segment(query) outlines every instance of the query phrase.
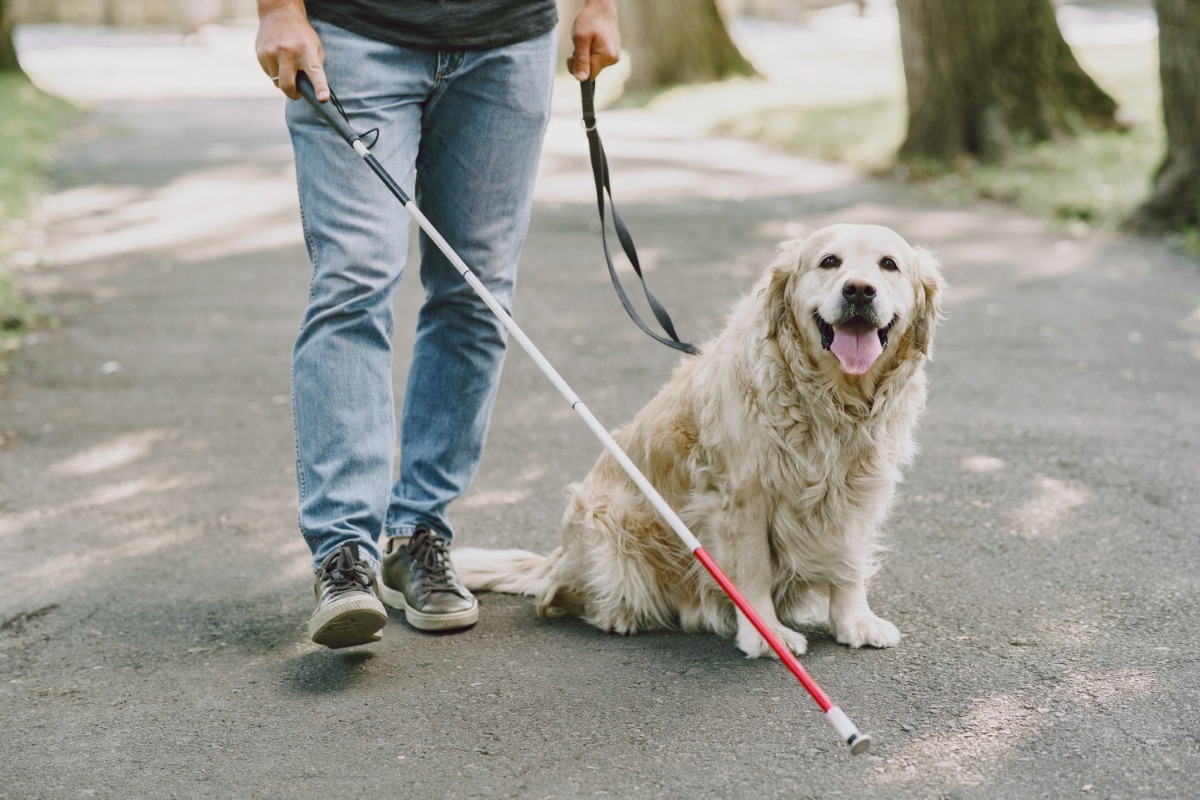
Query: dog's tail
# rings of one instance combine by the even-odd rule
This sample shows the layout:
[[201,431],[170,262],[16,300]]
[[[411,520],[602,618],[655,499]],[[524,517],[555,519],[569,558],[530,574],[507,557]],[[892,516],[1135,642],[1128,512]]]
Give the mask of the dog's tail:
[[548,587],[550,571],[557,560],[558,551],[549,556],[517,549],[495,550],[476,548],[451,549],[452,562],[461,581],[470,589],[536,596]]

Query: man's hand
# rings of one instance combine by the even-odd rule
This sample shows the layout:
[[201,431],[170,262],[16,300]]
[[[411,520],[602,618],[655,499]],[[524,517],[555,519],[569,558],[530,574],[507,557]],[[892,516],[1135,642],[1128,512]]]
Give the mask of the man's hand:
[[586,0],[575,18],[572,31],[574,48],[573,54],[567,61],[568,68],[576,79],[582,82],[593,79],[606,67],[618,62],[620,57],[620,34],[618,24],[617,0]]
[[309,23],[302,0],[258,0],[259,26],[256,39],[256,56],[265,73],[274,80],[285,95],[294,100],[301,97],[296,87],[296,73],[303,70],[313,83],[318,100],[324,102],[330,95],[323,67],[325,55],[320,39]]

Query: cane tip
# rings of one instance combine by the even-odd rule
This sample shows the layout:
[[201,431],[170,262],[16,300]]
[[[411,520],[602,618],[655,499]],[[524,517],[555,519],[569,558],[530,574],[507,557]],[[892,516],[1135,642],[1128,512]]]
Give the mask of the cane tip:
[[850,737],[847,742],[850,748],[851,754],[855,756],[865,753],[869,750],[871,743],[871,738],[869,734],[864,734],[858,733]]

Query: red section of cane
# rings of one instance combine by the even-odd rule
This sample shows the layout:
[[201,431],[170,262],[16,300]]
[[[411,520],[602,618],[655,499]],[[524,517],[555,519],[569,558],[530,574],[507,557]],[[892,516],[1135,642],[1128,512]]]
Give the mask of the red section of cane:
[[870,735],[861,733],[844,712],[832,702],[819,686],[809,675],[793,654],[772,630],[766,624],[732,582],[724,573],[702,546],[696,546],[692,552],[735,605],[746,617],[825,713],[826,719],[845,740],[854,756],[864,753],[870,748],[871,740]]
[[792,653],[773,631],[769,629],[762,619],[736,587],[716,564],[705,550],[701,547],[693,551],[696,557],[717,582],[738,608],[750,621],[782,661],[809,693],[821,708],[823,712],[828,712],[834,704],[810,676]]

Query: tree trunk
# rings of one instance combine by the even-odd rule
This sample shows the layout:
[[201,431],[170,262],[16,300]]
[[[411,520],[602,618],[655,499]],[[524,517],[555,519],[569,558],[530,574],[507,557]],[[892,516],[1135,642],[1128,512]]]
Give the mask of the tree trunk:
[[13,40],[13,25],[9,0],[0,0],[0,72],[22,72]]
[[715,0],[620,0],[622,38],[631,60],[631,75],[625,85],[626,90],[636,91],[657,89],[681,84],[696,83],[757,74],[754,68],[733,43]]
[[1062,36],[1050,0],[897,0],[909,113],[907,136],[900,150],[900,159],[929,159],[947,163],[964,156],[990,161],[1001,161],[1017,142],[1034,142],[1074,135],[1083,127],[1103,129],[1120,127],[1115,119],[1116,103],[1082,70]]
[[1156,0],[1159,34],[1160,73],[1164,118],[1167,140],[1166,156],[1155,174],[1150,198],[1125,223],[1126,230],[1144,233],[1160,233],[1200,226],[1200,43],[1200,0]]

